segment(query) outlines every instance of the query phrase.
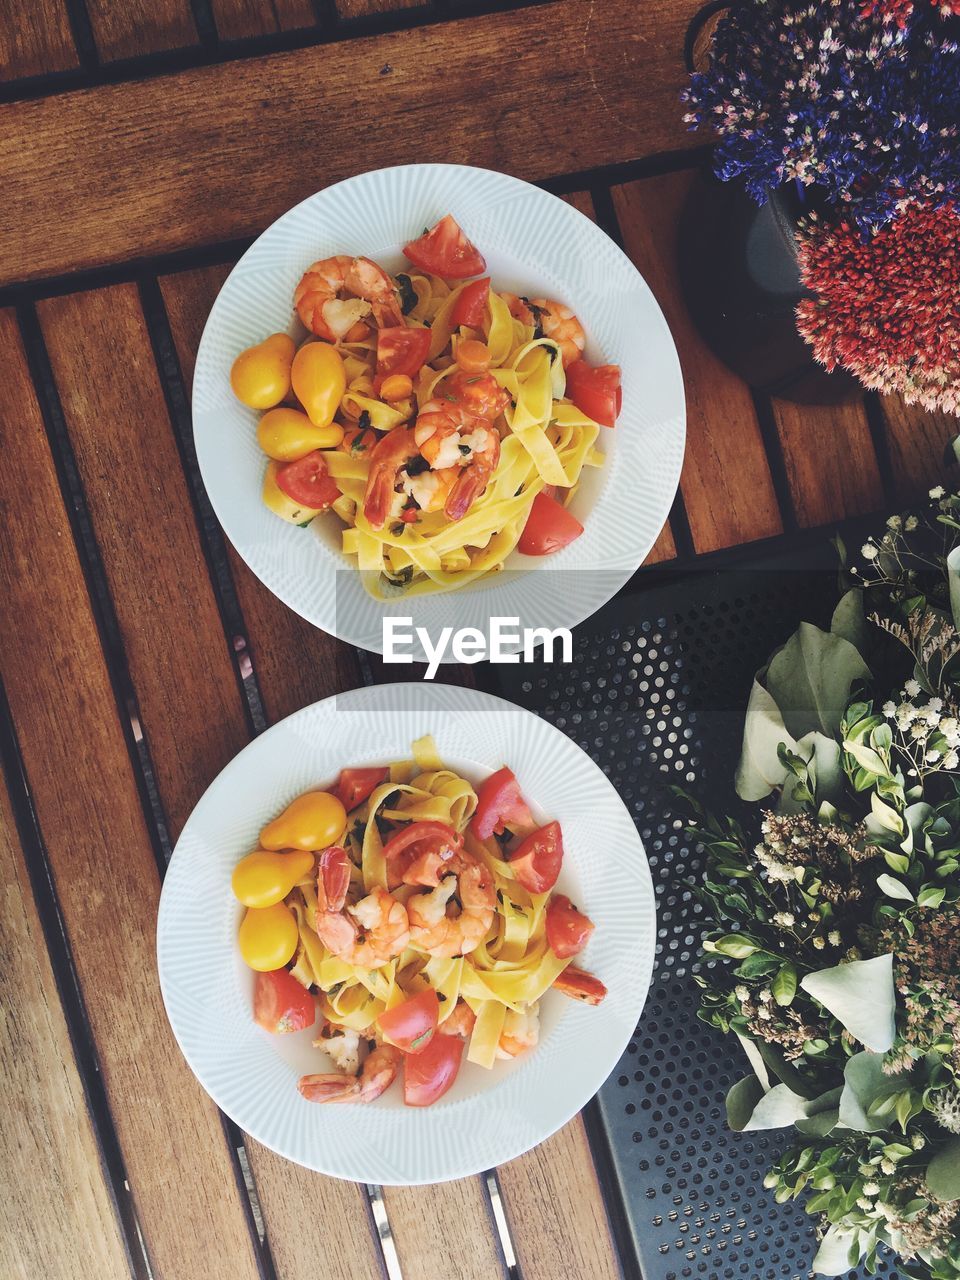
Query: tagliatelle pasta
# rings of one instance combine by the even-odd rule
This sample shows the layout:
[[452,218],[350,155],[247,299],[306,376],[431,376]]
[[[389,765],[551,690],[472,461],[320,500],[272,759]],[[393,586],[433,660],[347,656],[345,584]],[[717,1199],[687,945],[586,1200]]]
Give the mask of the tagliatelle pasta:
[[[259,973],[254,1009],[259,1023],[271,1030],[297,1030],[306,1024],[297,991],[310,993],[322,1023],[318,1041],[344,1070],[303,1078],[300,1092],[312,1100],[369,1099],[403,1067],[406,1087],[410,1073],[424,1070],[439,1049],[485,1067],[533,1048],[539,1036],[539,1000],[551,986],[594,1004],[606,993],[597,979],[569,966],[593,928],[566,898],[551,892],[563,859],[559,823],[536,828],[510,769],[502,769],[477,788],[440,760],[431,736],[414,742],[412,758],[381,767],[342,770],[335,790],[303,794],[260,833],[264,849],[247,856],[234,873],[234,890],[243,902],[267,902],[260,914],[286,913],[291,920],[287,959],[273,969],[274,940],[252,906],[241,925],[241,953]],[[285,868],[295,877],[282,899],[268,903],[262,886],[283,891]],[[323,843],[310,856],[278,849]],[[408,1027],[413,1016],[427,1019],[415,1037]],[[287,925],[278,915],[273,926],[286,937]]]

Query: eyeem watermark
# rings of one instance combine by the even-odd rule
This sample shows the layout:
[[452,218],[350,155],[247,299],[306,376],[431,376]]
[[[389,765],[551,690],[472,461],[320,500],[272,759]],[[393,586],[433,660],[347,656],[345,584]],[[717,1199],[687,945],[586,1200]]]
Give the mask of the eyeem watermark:
[[486,660],[497,663],[533,662],[536,656],[535,650],[542,645],[541,661],[553,663],[555,647],[560,646],[558,661],[569,663],[572,659],[572,635],[568,628],[520,627],[520,617],[490,617],[487,632],[475,627],[454,628],[450,626],[442,627],[435,643],[427,628],[413,625],[413,617],[385,616],[383,620],[383,655],[385,663],[413,663],[415,659],[409,650],[417,641],[427,658],[426,679],[432,680],[448,652],[451,659],[462,663],[471,664]]

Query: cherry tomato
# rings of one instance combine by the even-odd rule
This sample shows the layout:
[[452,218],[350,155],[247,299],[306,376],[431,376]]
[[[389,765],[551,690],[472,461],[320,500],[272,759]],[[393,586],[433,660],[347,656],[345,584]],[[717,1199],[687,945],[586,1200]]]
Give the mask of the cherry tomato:
[[594,929],[594,925],[587,916],[580,912],[565,895],[553,895],[546,908],[546,934],[548,945],[560,959],[572,957],[582,951]]
[[611,365],[591,367],[581,357],[566,368],[566,394],[581,411],[601,425],[613,427],[622,406],[621,372],[619,366]]
[[393,374],[384,378],[380,388],[380,398],[390,403],[398,403],[411,397],[414,389],[412,379],[406,374]]
[[276,333],[240,353],[232,366],[230,378],[233,392],[242,403],[256,409],[267,409],[276,405],[289,393],[291,385],[291,369],[296,349],[293,341],[286,333]]
[[453,1085],[459,1070],[465,1043],[462,1037],[435,1034],[422,1052],[403,1057],[403,1070],[404,1103],[409,1106],[422,1107],[432,1105]]
[[310,420],[316,427],[328,427],[333,421],[346,387],[347,378],[343,358],[335,347],[324,341],[307,342],[299,349],[292,363],[291,380],[293,390]]
[[281,968],[292,959],[299,941],[299,931],[295,915],[284,903],[280,902],[265,908],[248,908],[238,931],[238,946],[244,962],[251,968],[258,971],[267,971]]
[[448,214],[417,240],[406,245],[403,251],[408,260],[424,271],[449,279],[462,279],[482,274],[486,266],[484,258],[466,236],[453,217]]
[[562,836],[559,822],[553,821],[526,837],[508,857],[511,872],[522,886],[532,893],[543,893],[552,889],[559,875],[563,856]]
[[453,308],[451,319],[454,328],[461,326],[479,329],[482,325],[485,318],[491,283],[489,276],[470,283],[463,287]]
[[464,339],[457,344],[456,361],[460,369],[468,373],[484,373],[489,369],[491,358],[490,350],[484,342],[476,339]]
[[317,511],[327,510],[340,496],[340,492],[334,480],[330,477],[323,455],[318,449],[299,459],[280,466],[276,473],[276,482],[281,491],[294,501]]
[[264,827],[260,834],[260,843],[264,849],[272,850],[287,849],[319,850],[327,848],[343,833],[346,823],[345,807],[335,795],[320,791],[310,791],[296,798],[279,816]]
[[426,328],[395,326],[378,330],[377,343],[377,363],[374,387],[378,392],[386,379],[399,375],[405,375],[412,379],[424,365],[430,350],[431,331]]
[[285,969],[257,973],[254,988],[254,1018],[257,1025],[274,1035],[301,1031],[313,1026],[316,1016],[316,1006],[310,993]]
[[506,824],[525,826],[532,825],[532,815],[522,796],[516,777],[509,768],[504,767],[486,778],[476,789],[478,804],[471,823],[471,830],[478,839],[485,840],[495,833],[502,834]]
[[517,545],[521,554],[533,556],[550,555],[560,550],[579,537],[584,532],[582,524],[552,496],[543,491],[535,497]]
[[436,990],[430,987],[381,1014],[377,1020],[380,1029],[386,1039],[406,1054],[419,1055],[427,1048],[435,1033],[439,1018],[439,1001]]
[[343,805],[345,810],[349,812],[356,808],[367,799],[374,789],[388,778],[389,770],[384,767],[342,769],[334,792]]
[[256,850],[242,859],[235,867],[232,876],[232,887],[234,894],[240,902],[249,907],[264,908],[281,901],[303,877],[313,870],[314,854],[308,851],[295,851],[284,853],[274,851]]
[[606,996],[608,990],[598,978],[570,965],[553,982],[553,987],[563,994],[591,1005],[598,1005]]

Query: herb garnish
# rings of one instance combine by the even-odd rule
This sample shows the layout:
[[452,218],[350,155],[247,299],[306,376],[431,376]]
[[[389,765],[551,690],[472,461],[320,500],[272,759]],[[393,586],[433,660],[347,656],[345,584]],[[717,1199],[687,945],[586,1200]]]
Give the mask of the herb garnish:
[[417,304],[418,296],[413,286],[409,275],[400,272],[395,278],[399,288],[401,310],[404,315],[409,314]]

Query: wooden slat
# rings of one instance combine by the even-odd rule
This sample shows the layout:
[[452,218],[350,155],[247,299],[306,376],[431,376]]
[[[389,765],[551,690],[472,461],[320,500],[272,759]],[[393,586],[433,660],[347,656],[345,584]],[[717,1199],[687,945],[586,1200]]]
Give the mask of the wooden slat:
[[[701,0],[662,0],[647,5],[639,24],[634,0],[606,0],[602,6],[559,0],[554,3],[191,70],[184,73],[9,105],[0,139],[0,169],[6,233],[0,240],[0,284],[251,235],[313,190],[362,169],[424,160],[424,138],[430,138],[429,158],[507,170],[532,180],[631,159],[663,149],[689,147],[698,141],[683,125],[676,95],[683,80],[683,30]],[[70,191],[70,218],[64,218],[50,190]]]
[[198,32],[191,13],[189,0],[126,0],[119,4],[112,0],[85,0],[99,56],[104,62],[198,44]]
[[34,1280],[39,1276],[84,1280],[93,1275],[108,1280],[126,1280],[130,1272],[110,1195],[102,1173],[99,1154],[32,893],[17,839],[9,796],[0,773],[0,883],[3,887],[0,934],[0,1076],[4,1082],[0,1115],[0,1166],[4,1171],[5,1192],[0,1213],[0,1273],[9,1280]]
[[627,250],[653,291],[670,326],[680,356],[687,400],[687,447],[681,486],[696,551],[710,551],[777,534],[783,527],[750,391],[708,348],[693,325],[681,294],[676,267],[678,218],[693,176],[688,173],[678,173],[631,183],[613,190],[614,202]]
[[[354,650],[315,628],[281,603],[253,574],[230,545],[228,552],[230,566],[247,626],[247,638],[269,720],[275,721],[310,703],[362,682]],[[196,352],[206,317],[229,269],[225,266],[167,276],[160,283],[186,387],[191,387]]]
[[[240,699],[200,545],[136,290],[129,285],[47,301],[40,312],[118,618],[171,834],[174,839],[206,785],[248,739]],[[250,1161],[263,1204],[268,1235],[285,1280],[313,1277],[321,1254],[331,1274],[377,1274],[379,1259],[360,1188],[312,1174],[247,1141]],[[336,1224],[319,1238],[303,1224]],[[293,668],[311,664],[305,651]],[[136,449],[137,467],[129,468],[131,448]],[[129,424],[111,431],[104,424]]]
[[876,456],[863,406],[859,400],[843,405],[799,405],[774,399],[773,410],[781,443],[788,483],[798,524],[802,527],[810,527],[879,509],[883,504],[883,493]]
[[414,1187],[384,1187],[383,1193],[398,1253],[403,1280],[436,1280],[440,1277],[454,1277],[458,1280],[501,1280],[504,1272],[495,1239],[495,1228],[485,1191],[479,1177],[452,1182]]
[[345,19],[375,15],[392,11],[422,7],[429,4],[430,0],[335,0],[336,7],[340,16]]
[[879,403],[886,428],[886,437],[897,500],[907,502],[926,498],[929,488],[945,482],[946,467],[945,454],[947,447],[960,430],[956,415],[928,412],[917,405],[909,406],[898,395],[880,396]]
[[592,1280],[620,1280],[621,1274],[603,1205],[603,1198],[590,1153],[582,1120],[578,1117],[534,1150],[496,1171],[523,1280],[554,1280],[558,1277],[588,1277]]
[[[5,522],[19,537],[4,543],[0,564],[0,644],[4,678],[27,769],[134,1199],[155,1273],[184,1280],[256,1280],[257,1274],[245,1213],[217,1110],[195,1082],[170,1033],[161,1001],[154,959],[159,877],[69,525],[12,313],[0,312],[0,343],[6,353],[6,393],[0,411],[4,443]],[[140,425],[118,416],[99,422],[101,437],[126,431],[128,442],[140,438]],[[148,610],[152,585],[141,579],[141,599]],[[197,1240],[217,1240],[217,1249],[196,1250]]]
[[63,0],[0,0],[0,81],[8,80],[70,69],[78,66],[78,58]]
[[311,27],[317,20],[311,0],[214,0],[210,1],[218,33],[221,39],[236,39]]

